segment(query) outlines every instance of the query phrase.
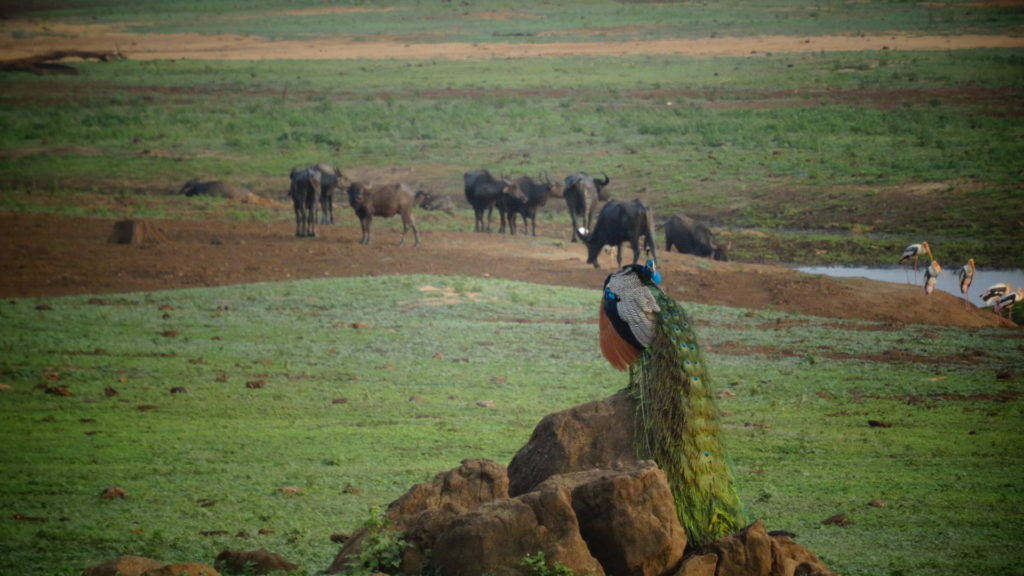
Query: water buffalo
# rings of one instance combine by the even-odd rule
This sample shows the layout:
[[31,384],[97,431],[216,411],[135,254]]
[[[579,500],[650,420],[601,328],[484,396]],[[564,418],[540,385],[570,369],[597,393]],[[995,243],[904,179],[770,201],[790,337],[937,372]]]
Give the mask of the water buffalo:
[[[464,173],[464,191],[467,202],[472,206],[475,214],[475,232],[490,232],[490,224],[495,204],[501,194],[509,194],[515,197],[521,197],[514,183],[506,178],[496,179],[485,168]],[[484,212],[487,213],[486,228],[484,224]]]
[[410,188],[403,184],[392,184],[374,187],[364,183],[354,182],[348,188],[349,202],[360,222],[362,230],[361,244],[371,244],[370,227],[374,216],[391,217],[397,214],[401,216],[403,225],[403,231],[399,246],[403,246],[409,227],[414,232],[415,246],[420,246],[420,239],[412,211],[416,201],[416,196]]
[[317,205],[320,199],[321,189],[321,173],[312,166],[304,169],[293,169],[290,174],[290,184],[289,195],[293,201],[296,220],[296,237],[316,237],[315,229]]
[[656,248],[654,238],[653,211],[639,199],[625,202],[610,200],[599,213],[594,231],[581,237],[588,248],[588,262],[596,268],[600,267],[597,260],[600,250],[606,246],[617,246],[617,264],[622,267],[621,250],[621,243],[630,242],[633,252],[633,265],[638,262],[641,252],[639,244],[641,236],[644,240],[646,250],[650,251],[652,259],[657,262]]
[[346,179],[339,169],[328,164],[319,162],[311,167],[320,173],[321,181],[320,207],[321,211],[320,224],[334,224],[333,207],[334,191],[343,189],[346,183]]
[[506,214],[512,235],[516,233],[516,215],[521,216],[523,220],[524,234],[528,233],[526,228],[530,225],[532,236],[536,236],[536,216],[538,208],[545,205],[549,197],[562,197],[561,184],[551,182],[547,175],[543,173],[537,181],[527,175],[516,180],[516,186],[522,197],[507,195],[502,196],[496,204],[502,221],[501,231],[503,232],[506,219]]
[[566,177],[563,196],[569,212],[572,224],[572,232],[571,241],[575,242],[590,232],[599,201],[606,201],[611,198],[604,190],[611,180],[605,173],[603,181],[593,178],[585,173],[579,172]]
[[677,213],[666,222],[664,227],[666,251],[671,251],[674,246],[679,253],[695,255],[701,257],[712,257],[717,260],[726,262],[729,245],[721,246],[714,241],[713,235],[707,226],[681,213]]

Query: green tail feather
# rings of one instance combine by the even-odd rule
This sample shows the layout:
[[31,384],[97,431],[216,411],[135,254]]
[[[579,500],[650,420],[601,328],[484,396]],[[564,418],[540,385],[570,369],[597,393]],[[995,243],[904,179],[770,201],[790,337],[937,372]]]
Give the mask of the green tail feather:
[[720,435],[719,414],[695,334],[682,307],[655,288],[655,294],[661,310],[654,340],[630,370],[630,389],[637,406],[637,450],[640,457],[653,459],[665,472],[676,503],[678,517],[692,545],[699,546],[737,531],[746,523]]

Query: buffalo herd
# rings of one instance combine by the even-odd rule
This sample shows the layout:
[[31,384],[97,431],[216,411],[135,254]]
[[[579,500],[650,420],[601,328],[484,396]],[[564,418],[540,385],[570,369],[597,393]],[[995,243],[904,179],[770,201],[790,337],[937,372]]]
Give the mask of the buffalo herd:
[[[496,176],[486,169],[476,169],[463,174],[464,198],[474,213],[474,232],[491,232],[493,212],[498,211],[500,223],[499,232],[514,234],[521,219],[523,235],[536,236],[536,214],[552,197],[563,199],[570,219],[569,241],[583,243],[587,248],[587,263],[599,268],[598,257],[602,249],[617,248],[617,264],[622,265],[621,247],[629,242],[635,264],[645,252],[656,261],[655,218],[650,206],[638,199],[627,201],[614,199],[607,189],[611,181],[606,173],[598,178],[581,171],[571,174],[560,181],[552,181],[546,172],[536,178],[525,176],[515,179],[505,175]],[[338,168],[320,162],[304,168],[293,169],[290,174],[289,196],[294,204],[297,237],[315,237],[316,224],[334,224],[333,205],[335,191],[345,190],[351,207],[361,223],[363,245],[371,242],[371,223],[374,217],[400,216],[404,225],[400,245],[404,244],[408,230],[412,229],[416,247],[421,243],[413,212],[414,207],[454,214],[454,204],[449,197],[424,190],[416,191],[404,184],[376,184],[350,181]],[[707,225],[682,213],[676,213],[657,226],[663,229],[665,250],[726,261],[729,246],[718,243]],[[183,189],[193,194],[196,186],[193,180]]]

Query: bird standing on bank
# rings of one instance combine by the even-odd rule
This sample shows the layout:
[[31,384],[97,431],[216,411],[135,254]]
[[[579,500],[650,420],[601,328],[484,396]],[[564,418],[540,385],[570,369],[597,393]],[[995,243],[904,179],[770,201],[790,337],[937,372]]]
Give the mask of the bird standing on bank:
[[972,258],[958,271],[959,287],[966,306],[969,302],[968,295],[969,289],[973,281],[976,269],[975,264],[975,260]]
[[994,306],[997,304],[1000,297],[1010,293],[1012,290],[1011,284],[1007,283],[1001,283],[990,286],[979,296],[986,304]]
[[602,353],[615,369],[630,371],[629,391],[636,406],[637,457],[654,459],[665,473],[676,504],[677,515],[691,542],[698,546],[735,532],[744,525],[743,512],[720,435],[719,412],[694,330],[682,306],[667,296],[657,285],[661,281],[652,261],[645,266],[632,265],[610,275],[605,281],[599,315],[600,342]]
[[925,271],[924,282],[924,291],[926,295],[930,295],[933,291],[939,275],[944,273],[940,265],[937,261],[933,260]]
[[902,263],[912,258],[914,262],[914,267],[915,273],[917,272],[918,260],[920,256],[926,253],[928,254],[929,260],[934,260],[930,246],[926,241],[924,242],[910,245],[905,248],[898,263]]
[[1007,317],[1013,319],[1012,309],[1015,304],[1024,300],[1024,288],[1018,287],[1015,292],[1009,292],[999,297],[994,306],[994,308],[997,314],[1002,315],[1002,310],[1006,309],[1008,313]]

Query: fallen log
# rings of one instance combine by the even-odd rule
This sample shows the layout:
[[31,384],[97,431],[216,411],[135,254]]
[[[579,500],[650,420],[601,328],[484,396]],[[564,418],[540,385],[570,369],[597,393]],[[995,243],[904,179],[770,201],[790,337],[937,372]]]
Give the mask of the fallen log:
[[68,74],[75,75],[80,74],[79,70],[60,61],[69,58],[77,58],[83,60],[93,59],[106,62],[126,59],[117,50],[104,52],[76,50],[59,50],[46,53],[18,59],[0,62],[0,71],[21,72],[33,73],[37,75],[58,74]]

